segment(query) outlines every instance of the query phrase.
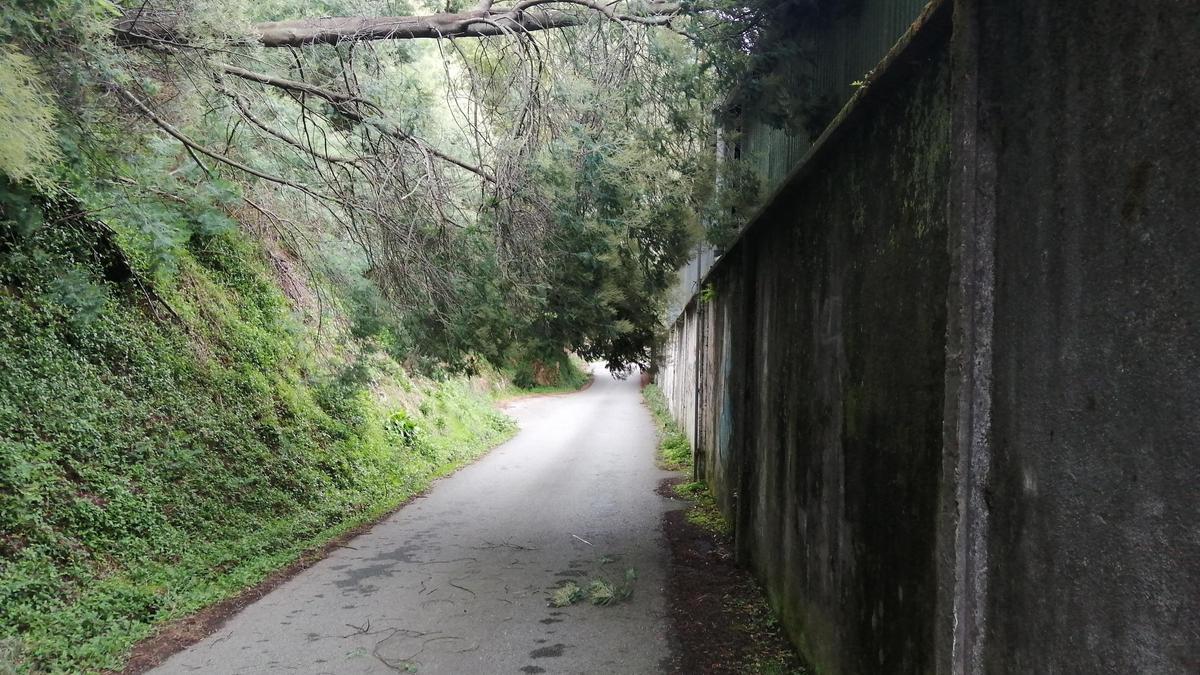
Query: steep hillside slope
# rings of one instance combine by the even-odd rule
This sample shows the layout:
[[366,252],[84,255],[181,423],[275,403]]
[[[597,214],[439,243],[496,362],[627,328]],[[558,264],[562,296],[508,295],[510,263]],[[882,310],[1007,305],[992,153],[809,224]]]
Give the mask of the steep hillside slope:
[[81,205],[67,198],[50,204],[5,184],[0,187],[0,670],[74,672],[120,667],[123,653],[157,623],[184,615],[253,583],[305,550],[400,503],[440,474],[473,458],[513,433],[512,424],[493,409],[486,381],[447,377],[437,380],[408,375],[368,331],[356,330],[340,311],[326,309],[326,321],[305,323],[279,287],[261,249],[236,228],[196,229],[173,254],[172,272],[149,281],[121,248],[121,223],[106,224],[80,215]]

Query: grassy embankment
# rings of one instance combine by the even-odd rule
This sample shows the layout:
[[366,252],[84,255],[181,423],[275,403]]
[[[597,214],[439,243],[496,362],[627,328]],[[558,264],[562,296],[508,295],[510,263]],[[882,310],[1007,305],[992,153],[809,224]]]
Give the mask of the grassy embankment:
[[344,531],[384,514],[429,484],[514,434],[514,425],[492,406],[496,393],[514,390],[493,379],[413,375],[368,336],[356,335],[344,313],[327,318],[320,335],[285,296],[261,246],[236,230],[193,235],[175,254],[173,275],[146,285],[123,258],[120,223],[112,231],[72,215],[70,206],[43,208],[9,202],[0,211],[0,502],[0,672],[83,672],[120,668],[130,647],[157,627],[234,594]]

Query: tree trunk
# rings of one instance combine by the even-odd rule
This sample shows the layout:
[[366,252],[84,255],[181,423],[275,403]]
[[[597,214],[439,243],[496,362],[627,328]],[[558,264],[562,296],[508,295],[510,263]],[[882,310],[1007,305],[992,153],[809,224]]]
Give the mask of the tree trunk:
[[[509,9],[477,9],[469,11],[418,16],[352,17],[330,17],[259,23],[254,26],[254,33],[243,41],[269,47],[298,47],[308,45],[358,41],[460,38],[479,38],[564,28],[584,24],[591,16],[600,16],[606,19],[651,25],[667,25],[682,9],[677,2],[650,2],[637,14],[620,14],[604,3],[587,0],[564,0],[553,4],[575,5],[577,12],[542,8],[537,5],[552,4],[547,0],[525,0]],[[180,37],[173,23],[160,17],[149,17],[139,12],[132,12],[117,22],[114,30],[120,40],[132,44],[180,42]]]

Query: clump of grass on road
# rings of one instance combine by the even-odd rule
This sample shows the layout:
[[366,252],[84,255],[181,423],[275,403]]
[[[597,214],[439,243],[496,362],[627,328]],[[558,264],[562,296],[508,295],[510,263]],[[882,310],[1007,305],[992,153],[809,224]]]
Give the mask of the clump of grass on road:
[[570,606],[580,601],[584,597],[583,589],[577,584],[573,582],[567,582],[553,591],[549,604],[553,607],[560,608]]
[[557,608],[567,607],[578,603],[586,599],[590,604],[598,606],[607,606],[627,600],[632,596],[637,576],[636,570],[631,568],[625,571],[623,581],[617,585],[605,578],[598,578],[591,580],[584,588],[572,581],[566,582],[554,590],[549,601],[550,606]]

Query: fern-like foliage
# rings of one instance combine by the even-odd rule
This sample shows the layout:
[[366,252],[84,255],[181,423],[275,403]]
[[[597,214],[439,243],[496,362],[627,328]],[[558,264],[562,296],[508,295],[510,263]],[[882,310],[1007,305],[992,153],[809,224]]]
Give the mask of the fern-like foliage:
[[0,170],[14,180],[44,184],[49,181],[50,168],[60,157],[55,128],[55,106],[30,58],[14,49],[0,47]]

